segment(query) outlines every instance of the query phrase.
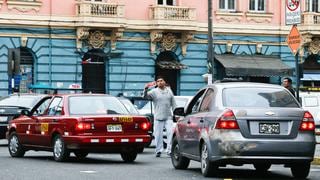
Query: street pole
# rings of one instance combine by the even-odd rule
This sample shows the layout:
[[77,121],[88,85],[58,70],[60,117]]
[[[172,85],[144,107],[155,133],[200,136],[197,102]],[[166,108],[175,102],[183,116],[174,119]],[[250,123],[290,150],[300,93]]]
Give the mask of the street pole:
[[214,76],[214,71],[215,67],[214,66],[214,61],[213,48],[213,39],[212,34],[213,36],[212,21],[212,0],[208,0],[208,55],[207,59],[208,69],[208,74],[209,72],[212,76],[212,83],[213,83],[215,79]]
[[299,51],[298,49],[295,55],[295,63],[296,79],[296,98],[300,103],[299,95],[300,79],[299,62],[298,58],[299,60],[298,55],[299,57]]

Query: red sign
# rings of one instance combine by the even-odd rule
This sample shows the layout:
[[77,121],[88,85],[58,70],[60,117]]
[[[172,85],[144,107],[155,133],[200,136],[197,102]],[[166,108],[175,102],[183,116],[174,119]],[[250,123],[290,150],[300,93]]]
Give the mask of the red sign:
[[287,38],[287,42],[289,47],[294,55],[296,55],[297,51],[301,44],[302,40],[301,36],[298,29],[296,25],[293,25],[291,30]]

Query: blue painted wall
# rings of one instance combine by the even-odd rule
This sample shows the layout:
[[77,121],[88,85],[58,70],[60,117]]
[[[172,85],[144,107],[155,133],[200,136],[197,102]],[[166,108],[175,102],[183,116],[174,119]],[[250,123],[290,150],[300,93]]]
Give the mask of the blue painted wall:
[[[140,95],[145,83],[155,80],[154,79],[156,54],[150,54],[150,48],[149,33],[145,32],[125,32],[123,39],[129,39],[117,41],[117,51],[124,53],[119,56],[110,58],[106,66],[106,88],[107,92],[114,95],[123,92],[127,95]],[[47,38],[28,37],[27,47],[34,53],[35,82],[55,86],[58,82],[62,82],[65,88],[70,84],[77,83],[81,84],[82,74],[81,61],[82,55],[76,52],[76,39],[71,39],[53,38],[51,41]],[[178,95],[194,95],[197,90],[205,85],[202,75],[207,72],[207,44],[191,41],[187,47],[187,56],[182,56],[180,44],[179,42],[174,51],[177,55],[180,62],[188,66],[188,69],[181,70],[178,80]],[[285,41],[285,38],[265,36],[235,36],[215,35],[214,39],[219,41],[236,40],[242,41],[242,43],[233,45],[232,52],[236,54],[255,54],[256,49],[254,45],[243,45],[244,40],[249,43],[260,41],[267,43],[272,43],[276,45],[262,46],[262,54],[269,55],[280,55],[283,62],[294,68],[294,58],[287,46],[281,46],[279,43]],[[20,37],[7,37],[1,36],[1,34],[22,34],[27,36],[37,34],[48,35],[49,30],[44,28],[40,29],[28,28],[0,28],[0,97],[1,96],[8,94],[8,77],[7,72],[8,48],[17,48],[21,46],[20,41]],[[61,29],[54,29],[51,34],[58,38],[60,34],[77,36],[75,30]],[[214,49],[216,54],[222,54],[226,52],[226,44],[217,44]],[[195,40],[206,40],[208,37],[204,34],[195,34]],[[107,53],[111,50],[109,41],[104,50]],[[271,78],[271,83],[279,83],[279,78]],[[86,52],[89,47],[84,47],[81,51]]]

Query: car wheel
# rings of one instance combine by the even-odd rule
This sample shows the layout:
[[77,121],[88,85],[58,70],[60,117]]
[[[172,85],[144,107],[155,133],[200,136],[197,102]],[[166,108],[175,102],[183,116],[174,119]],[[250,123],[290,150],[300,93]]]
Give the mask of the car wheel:
[[17,135],[15,132],[12,132],[9,137],[8,142],[8,148],[9,152],[12,157],[23,157],[25,153],[25,151],[23,147],[20,143]]
[[123,152],[121,153],[121,157],[125,163],[126,162],[129,163],[134,162],[137,156],[138,152],[136,151],[132,151],[130,152]]
[[70,152],[66,147],[64,141],[60,135],[56,135],[53,142],[53,152],[54,160],[60,162],[64,161],[70,156]]
[[256,171],[263,173],[267,172],[268,170],[271,166],[271,164],[265,163],[267,164],[261,163],[256,163],[258,164],[254,164],[254,169],[255,167]]
[[75,155],[78,159],[82,159],[86,158],[86,157],[89,153],[85,151],[75,151],[74,153]]
[[210,177],[214,175],[214,173],[215,175],[218,169],[218,166],[216,166],[211,162],[209,160],[209,153],[208,148],[206,143],[205,142],[202,146],[201,151],[201,171],[203,175],[203,176],[208,177]]
[[308,163],[300,163],[292,165],[291,168],[292,176],[293,174],[294,178],[300,179],[304,179],[309,175],[310,167],[310,162],[306,162]]
[[172,144],[171,157],[172,165],[173,165],[175,169],[187,169],[190,163],[190,160],[187,158],[182,156],[181,154],[180,147],[178,143],[177,137],[174,137],[173,140]]

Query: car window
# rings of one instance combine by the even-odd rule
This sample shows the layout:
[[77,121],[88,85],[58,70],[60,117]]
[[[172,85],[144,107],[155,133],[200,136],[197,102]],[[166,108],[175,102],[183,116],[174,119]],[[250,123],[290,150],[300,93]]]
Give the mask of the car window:
[[55,97],[52,101],[48,109],[48,115],[54,116],[55,115],[61,115],[62,109],[62,97]]
[[47,97],[43,99],[42,99],[40,103],[39,101],[39,104],[35,105],[37,106],[33,108],[36,108],[32,111],[34,116],[42,115],[46,112],[45,111],[48,107],[51,100],[51,97]]
[[213,89],[208,89],[208,91],[207,91],[200,107],[200,111],[202,112],[206,112],[210,111],[211,105],[214,97],[214,93]]
[[198,108],[201,102],[203,94],[204,94],[205,90],[204,88],[203,90],[199,91],[194,97],[189,104],[186,111],[187,114],[194,113],[198,112]]
[[129,113],[125,106],[115,97],[107,96],[72,96],[70,97],[69,98],[69,111],[71,115],[84,115],[88,114],[92,115],[107,114],[127,114]]
[[223,102],[224,106],[231,107],[299,107],[299,105],[296,101],[294,97],[289,94],[288,92],[281,88],[263,88],[257,87],[253,88],[249,87],[239,87],[237,88],[227,88],[223,90]]
[[315,96],[312,96],[308,97],[303,97],[304,101],[304,106],[307,107],[317,107],[319,103],[318,102],[318,98]]

